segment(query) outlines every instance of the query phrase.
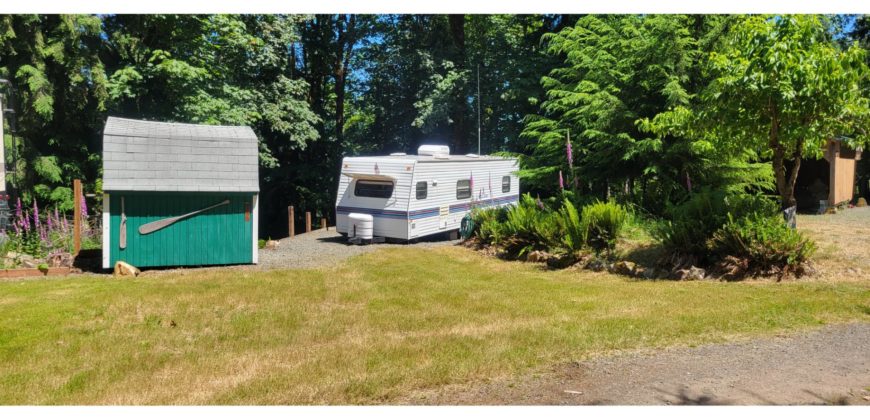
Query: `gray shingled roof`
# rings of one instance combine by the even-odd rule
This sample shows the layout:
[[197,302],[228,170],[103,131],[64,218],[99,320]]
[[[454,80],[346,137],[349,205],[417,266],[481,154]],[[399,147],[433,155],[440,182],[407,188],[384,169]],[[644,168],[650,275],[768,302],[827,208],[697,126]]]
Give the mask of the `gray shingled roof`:
[[217,126],[143,121],[109,117],[106,123],[103,136],[103,191],[206,191],[259,192],[257,136],[249,126]]

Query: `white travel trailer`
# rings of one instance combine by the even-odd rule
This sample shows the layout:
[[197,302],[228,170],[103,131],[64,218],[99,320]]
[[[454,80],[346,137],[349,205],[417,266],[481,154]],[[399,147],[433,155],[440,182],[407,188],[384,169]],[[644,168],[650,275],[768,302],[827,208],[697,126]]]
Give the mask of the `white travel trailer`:
[[494,156],[450,155],[448,146],[423,145],[419,148],[417,156],[395,153],[388,156],[350,157],[343,159],[336,203],[336,231],[349,236],[369,236],[408,240],[459,229],[462,219],[473,208],[514,205],[519,199],[518,163],[516,159]]

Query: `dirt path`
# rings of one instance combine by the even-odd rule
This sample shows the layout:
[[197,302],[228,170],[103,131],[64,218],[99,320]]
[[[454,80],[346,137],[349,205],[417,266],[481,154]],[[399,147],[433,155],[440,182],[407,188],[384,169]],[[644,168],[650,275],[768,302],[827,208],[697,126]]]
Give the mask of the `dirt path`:
[[793,336],[759,339],[744,342],[639,352],[595,359],[554,368],[552,372],[511,381],[499,381],[481,385],[458,387],[418,394],[403,402],[407,404],[490,405],[555,405],[604,404],[608,405],[723,404],[755,405],[774,404],[870,404],[870,324],[859,323],[824,327],[819,330]]

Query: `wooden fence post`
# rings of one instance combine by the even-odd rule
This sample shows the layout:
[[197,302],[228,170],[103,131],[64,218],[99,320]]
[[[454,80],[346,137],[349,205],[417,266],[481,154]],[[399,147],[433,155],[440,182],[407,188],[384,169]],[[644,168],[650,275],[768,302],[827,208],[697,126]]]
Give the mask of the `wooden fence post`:
[[323,217],[321,220],[321,228],[325,230],[328,230],[327,219],[328,218]]
[[73,240],[73,255],[78,255],[81,248],[81,233],[82,229],[81,222],[82,216],[81,212],[83,196],[81,182],[79,179],[75,179],[73,184],[74,206]]
[[294,206],[289,206],[288,209],[288,231],[289,235],[287,235],[291,238],[295,236],[295,223],[294,210]]
[[311,232],[311,213],[310,211],[306,211],[305,215],[306,217],[306,233]]

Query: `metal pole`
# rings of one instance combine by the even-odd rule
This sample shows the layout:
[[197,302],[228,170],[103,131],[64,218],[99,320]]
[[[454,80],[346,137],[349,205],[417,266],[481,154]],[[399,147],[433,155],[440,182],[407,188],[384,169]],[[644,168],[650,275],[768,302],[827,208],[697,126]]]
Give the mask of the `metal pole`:
[[480,91],[480,73],[479,71],[480,65],[478,62],[477,67],[477,96],[478,118],[478,155],[482,154],[481,153],[481,114]]

